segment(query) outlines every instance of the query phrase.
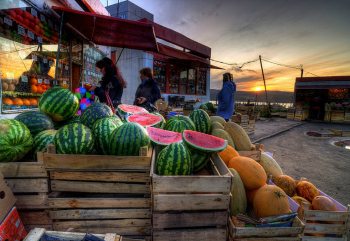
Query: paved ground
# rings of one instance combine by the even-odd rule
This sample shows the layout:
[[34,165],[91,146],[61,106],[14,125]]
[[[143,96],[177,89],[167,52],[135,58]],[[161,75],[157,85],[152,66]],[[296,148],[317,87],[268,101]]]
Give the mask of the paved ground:
[[[305,177],[311,181],[319,188],[339,201],[344,204],[350,204],[350,150],[331,145],[330,142],[335,138],[315,137],[309,137],[304,134],[308,131],[315,131],[319,130],[326,131],[332,128],[346,130],[350,130],[350,125],[341,125],[317,123],[306,123],[300,126],[295,127],[290,130],[270,138],[261,141],[265,146],[266,150],[274,153],[274,157],[278,162],[285,173],[295,178]],[[258,130],[259,136],[267,135],[266,130],[276,130],[278,126],[286,126],[280,120],[275,123],[281,122],[275,129],[270,121],[266,124],[260,122],[257,126],[265,130]]]

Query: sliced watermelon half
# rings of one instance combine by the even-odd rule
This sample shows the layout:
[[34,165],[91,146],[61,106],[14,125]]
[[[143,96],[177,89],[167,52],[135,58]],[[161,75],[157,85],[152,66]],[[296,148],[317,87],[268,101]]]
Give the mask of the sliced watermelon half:
[[147,127],[147,131],[151,141],[158,145],[162,145],[165,146],[174,143],[182,142],[182,135],[181,133],[165,130],[153,127]]
[[118,113],[122,116],[137,114],[142,113],[147,113],[149,112],[145,109],[141,107],[133,105],[123,104],[119,104],[117,110],[118,108]]
[[163,119],[161,116],[153,114],[147,113],[140,113],[138,114],[134,114],[127,117],[127,121],[130,122],[137,123],[145,127],[152,126],[157,126],[162,124],[163,120]]
[[193,148],[198,150],[210,152],[216,152],[224,150],[227,146],[228,143],[227,140],[222,139],[215,136],[195,131],[189,130],[185,130],[183,133],[183,139],[186,143],[187,144]]

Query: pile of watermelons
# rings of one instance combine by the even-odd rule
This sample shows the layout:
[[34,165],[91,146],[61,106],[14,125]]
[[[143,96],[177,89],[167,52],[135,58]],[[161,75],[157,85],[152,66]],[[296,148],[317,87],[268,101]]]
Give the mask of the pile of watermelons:
[[[141,147],[149,145],[151,140],[160,150],[157,160],[157,173],[161,175],[189,175],[202,169],[208,162],[210,153],[220,151],[226,148],[227,142],[225,135],[219,134],[214,131],[215,123],[211,120],[206,112],[200,109],[194,111],[189,117],[177,115],[166,121],[159,113],[149,113],[143,108],[131,105],[119,105],[117,116],[107,105],[100,103],[94,103],[85,110],[81,116],[76,115],[79,105],[79,101],[73,93],[60,87],[53,87],[43,94],[39,101],[39,111],[30,111],[20,114],[14,119],[0,120],[0,162],[9,162],[23,160],[24,156],[30,159],[35,158],[37,152],[43,151],[51,144],[55,145],[57,154],[94,154],[128,156],[137,156]],[[212,131],[215,136],[211,135]]]

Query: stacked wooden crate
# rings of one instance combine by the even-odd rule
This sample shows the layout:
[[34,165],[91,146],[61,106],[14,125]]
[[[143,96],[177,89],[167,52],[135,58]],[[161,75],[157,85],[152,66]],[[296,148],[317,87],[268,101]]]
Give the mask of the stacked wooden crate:
[[151,220],[150,179],[149,175],[151,160],[151,151],[146,148],[140,150],[140,156],[112,156],[90,155],[71,155],[55,154],[51,149],[50,153],[43,153],[43,157],[45,168],[49,171],[50,179],[50,184],[52,192],[49,196],[48,203],[50,209],[49,213],[53,223],[53,229],[57,231],[63,231],[69,229],[76,231],[83,232],[103,233],[114,232],[127,237],[146,238],[150,238],[151,230]]
[[42,227],[48,229],[52,229],[52,223],[49,217],[47,210],[48,207],[47,200],[49,190],[48,179],[48,175],[43,165],[42,159],[42,155],[38,153],[37,157],[38,161],[26,161],[20,162],[0,163],[0,171],[4,176],[7,183],[17,199],[16,206],[23,222],[27,230],[29,230],[34,227]]
[[344,121],[348,123],[350,123],[350,111],[346,111],[344,115]]
[[345,120],[345,112],[343,111],[339,111],[333,110],[331,113],[331,122],[344,122]]
[[232,176],[224,163],[217,156],[212,158],[208,166],[210,173],[204,175],[182,176],[160,176],[155,173],[156,154],[154,154],[152,160],[151,176],[152,180],[152,207],[153,241],[210,241],[214,240],[219,241],[226,241],[227,235],[227,222],[230,196],[231,180]]

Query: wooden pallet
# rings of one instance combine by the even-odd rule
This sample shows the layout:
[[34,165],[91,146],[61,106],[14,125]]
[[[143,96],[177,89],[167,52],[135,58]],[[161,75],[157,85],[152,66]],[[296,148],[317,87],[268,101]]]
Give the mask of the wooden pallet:
[[155,173],[155,164],[156,154],[154,154],[152,160],[151,174],[152,180],[152,215],[153,231],[152,233],[153,241],[181,241],[210,240],[225,241],[227,233],[227,222],[230,197],[231,180],[232,176],[226,166],[216,154],[212,157],[209,166],[212,175],[174,176],[160,176]]
[[43,159],[45,168],[49,171],[50,185],[52,192],[49,196],[48,203],[50,209],[49,213],[50,217],[53,221],[53,229],[57,231],[64,231],[71,227],[74,231],[83,232],[92,232],[97,233],[116,232],[121,235],[132,237],[150,237],[151,233],[151,219],[150,180],[151,150],[144,148],[140,151],[140,156],[125,157],[119,156],[84,155],[66,155],[51,153],[55,151],[50,148],[50,153],[43,153]]
[[[350,226],[350,207],[347,208],[332,198],[326,195],[335,203],[339,211],[333,212],[329,211],[311,210],[304,210],[304,215],[303,220],[305,224],[305,228],[303,236],[301,241],[348,241],[350,236],[349,232]],[[324,193],[321,194],[325,195]]]
[[229,241],[300,241],[302,232],[303,233],[304,225],[297,217],[294,222],[292,227],[266,227],[262,228],[252,227],[236,227],[233,223],[231,219],[229,219],[228,230],[229,228]]
[[[48,175],[43,165],[43,157],[41,153],[38,153],[37,158],[38,161],[0,163],[0,171],[5,178],[6,182],[11,189],[17,199],[16,206],[24,224],[27,230],[34,226],[37,227],[44,227],[48,229],[52,228],[52,222],[48,219],[43,217],[48,213],[45,211],[48,207],[47,202],[48,191],[49,193]],[[35,218],[40,217],[42,218]]]

